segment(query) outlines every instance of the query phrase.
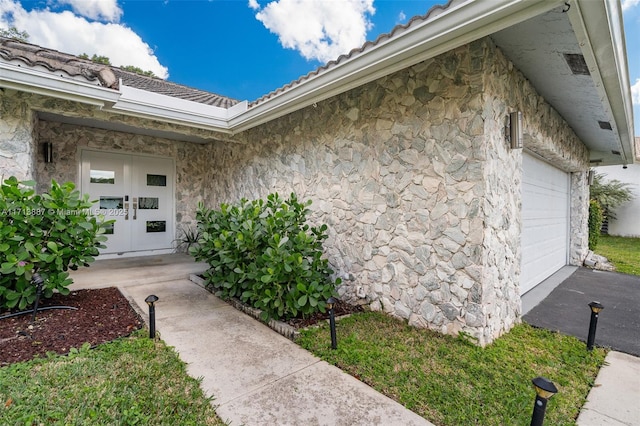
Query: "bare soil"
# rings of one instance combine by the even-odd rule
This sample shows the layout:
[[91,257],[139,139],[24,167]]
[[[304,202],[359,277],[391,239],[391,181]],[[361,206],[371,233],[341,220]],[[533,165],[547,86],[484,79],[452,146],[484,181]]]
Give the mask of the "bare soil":
[[[55,294],[52,298],[42,300],[39,306],[70,306],[78,309],[54,309],[37,312],[35,323],[31,323],[32,313],[0,319],[0,366],[32,359],[37,356],[44,357],[49,351],[65,355],[72,348],[80,348],[85,342],[93,346],[125,336],[142,327],[143,323],[128,301],[116,287],[75,291],[66,296]],[[0,317],[12,313],[7,311],[0,311]]]

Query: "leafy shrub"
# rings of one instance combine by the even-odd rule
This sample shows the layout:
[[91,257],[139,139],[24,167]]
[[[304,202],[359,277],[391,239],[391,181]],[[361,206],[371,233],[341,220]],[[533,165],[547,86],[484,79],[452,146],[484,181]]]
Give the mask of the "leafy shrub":
[[590,202],[589,207],[588,226],[589,230],[588,245],[590,250],[595,250],[599,241],[600,233],[603,221],[603,214],[602,209],[599,202],[592,199]]
[[44,297],[51,297],[55,289],[64,295],[69,293],[68,287],[72,282],[67,271],[92,262],[98,254],[98,248],[103,248],[102,242],[106,241],[102,227],[106,223],[91,215],[91,203],[85,194],[82,198],[72,182],[61,184],[53,181],[49,192],[39,195],[33,190],[34,182],[19,182],[14,176],[0,184],[0,212],[2,219],[0,230],[0,306],[23,309],[35,301],[36,287],[30,283],[33,273],[38,272],[44,280],[43,293]]
[[311,201],[299,203],[294,193],[285,202],[276,194],[270,194],[267,199],[250,201],[243,199],[236,205],[221,204],[220,210],[211,210],[199,205],[197,216],[201,238],[197,247],[191,247],[190,252],[198,260],[209,262],[210,268],[205,274],[207,286],[214,290],[215,294],[223,298],[236,298],[263,311],[263,318],[288,318],[307,315],[319,311],[325,312],[327,299],[335,293],[335,285],[340,283],[339,278],[333,283],[330,277],[333,272],[328,266],[328,261],[322,257],[322,242],[326,237],[327,226],[311,227],[305,223]]

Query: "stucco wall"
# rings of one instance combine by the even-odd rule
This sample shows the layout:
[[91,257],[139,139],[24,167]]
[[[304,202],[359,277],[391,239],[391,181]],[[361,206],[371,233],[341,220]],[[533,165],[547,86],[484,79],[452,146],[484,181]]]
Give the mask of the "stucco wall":
[[640,164],[631,164],[625,169],[620,166],[613,166],[599,167],[595,169],[598,173],[602,173],[605,177],[605,181],[616,179],[621,182],[628,183],[634,197],[631,201],[620,206],[614,212],[616,219],[609,219],[608,232],[611,235],[629,237],[640,237]]

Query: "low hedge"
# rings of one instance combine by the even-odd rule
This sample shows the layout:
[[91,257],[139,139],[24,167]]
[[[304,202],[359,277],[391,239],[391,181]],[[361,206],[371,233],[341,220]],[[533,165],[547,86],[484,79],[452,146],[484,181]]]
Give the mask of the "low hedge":
[[207,209],[200,203],[197,213],[198,226],[200,234],[198,245],[190,248],[190,253],[198,260],[207,262],[210,268],[204,275],[208,287],[218,296],[224,298],[236,298],[263,311],[263,319],[273,318],[278,319],[306,316],[318,311],[325,312],[326,300],[335,294],[335,288],[341,281],[331,279],[333,272],[323,256],[322,242],[327,238],[327,225],[312,227],[306,223],[311,201],[300,203],[294,193],[285,201],[275,192],[269,195],[266,200],[242,200],[234,205],[222,204],[218,210]]

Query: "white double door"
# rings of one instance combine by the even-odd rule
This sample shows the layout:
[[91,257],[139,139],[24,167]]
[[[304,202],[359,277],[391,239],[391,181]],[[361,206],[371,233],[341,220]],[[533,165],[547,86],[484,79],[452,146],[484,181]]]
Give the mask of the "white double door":
[[94,209],[107,218],[116,221],[107,228],[107,248],[100,251],[104,254],[120,254],[135,252],[171,249],[174,238],[174,163],[172,159],[136,155],[83,150],[81,154],[81,190],[95,200]]

